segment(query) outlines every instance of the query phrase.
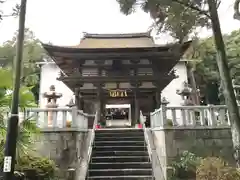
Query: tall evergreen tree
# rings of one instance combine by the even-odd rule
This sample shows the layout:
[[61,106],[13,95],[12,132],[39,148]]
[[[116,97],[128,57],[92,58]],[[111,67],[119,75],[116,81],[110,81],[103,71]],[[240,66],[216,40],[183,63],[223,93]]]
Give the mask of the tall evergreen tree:
[[[207,21],[210,21],[213,33],[216,50],[217,59],[216,59],[221,80],[221,84],[223,88],[223,92],[228,110],[230,120],[233,126],[234,133],[233,136],[237,138],[233,141],[235,141],[235,145],[240,147],[240,138],[239,140],[240,132],[240,117],[236,99],[233,88],[232,82],[228,65],[226,52],[218,16],[217,8],[219,5],[219,1],[215,0],[143,0],[116,0],[119,2],[121,11],[126,14],[132,13],[135,8],[139,6],[147,12],[149,12],[156,21],[160,26],[165,26],[165,20],[172,16],[170,15],[176,16],[180,15],[177,10],[174,10],[175,4],[182,5],[182,7],[186,8],[192,11],[196,12],[206,18],[207,18]],[[180,13],[187,13],[187,10],[186,10]],[[183,20],[181,23],[189,22]],[[169,12],[169,9],[173,10],[172,12]]]

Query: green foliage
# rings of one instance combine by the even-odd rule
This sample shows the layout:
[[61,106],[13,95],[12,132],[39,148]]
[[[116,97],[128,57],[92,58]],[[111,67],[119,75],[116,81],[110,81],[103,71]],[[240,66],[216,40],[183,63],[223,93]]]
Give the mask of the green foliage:
[[[43,176],[48,179],[52,178],[54,175],[56,165],[51,160],[37,156],[34,146],[36,136],[38,136],[40,132],[36,125],[36,121],[32,119],[24,119],[23,121],[19,122],[19,126],[17,142],[16,157],[16,170],[23,172],[27,170],[33,170],[36,176]],[[10,68],[0,68],[0,79],[1,77],[0,85],[0,93],[1,91],[0,98],[0,167],[3,167],[4,147],[6,139],[6,133],[7,131],[6,126],[7,112],[9,112],[11,103],[12,95],[12,72]],[[23,112],[24,108],[36,106],[34,96],[31,90],[32,87],[21,86],[20,90],[19,107]]]
[[[30,85],[31,86],[36,84],[39,80],[38,76],[39,72],[39,68],[37,64],[36,63],[41,61],[44,55],[44,52],[39,40],[35,37],[33,32],[29,29],[25,29],[24,49],[23,54],[23,63],[22,80],[26,85]],[[17,32],[16,32],[12,39],[4,43],[0,48],[0,57],[2,57],[6,58],[7,64],[7,66],[12,68],[14,66],[14,62],[16,55],[16,50]]]
[[[0,68],[0,80],[1,78],[0,85],[0,107],[9,108],[11,104],[13,86],[13,82],[12,73],[11,69],[5,68]],[[20,91],[19,106],[22,110],[23,109],[26,107],[36,107],[35,100],[35,98],[31,90],[33,88],[31,87],[21,86]]]
[[20,11],[20,7],[17,3],[12,9],[12,13],[10,14],[5,14],[3,13],[3,9],[1,9],[1,6],[5,3],[7,3],[7,0],[0,0],[0,21],[4,19],[2,18],[11,17],[17,17]]
[[174,38],[181,42],[188,37],[195,31],[197,27],[210,27],[210,23],[209,19],[204,10],[203,10],[207,2],[203,0],[197,0],[193,1],[187,0],[182,1],[176,0],[171,1],[167,0],[148,0],[144,1],[140,0],[117,0],[120,6],[120,11],[125,14],[128,15],[134,12],[139,6],[145,13],[150,13],[151,17],[155,20],[154,27],[160,32],[168,32]]
[[173,126],[173,124],[172,119],[167,119],[167,125],[171,127]]
[[214,157],[209,157],[205,158],[200,161],[200,165],[197,167],[196,180],[236,180],[240,180],[240,172],[238,169],[231,167],[225,162],[222,159]]
[[196,180],[232,180],[232,179],[236,180],[240,180],[240,171],[234,167],[229,166],[227,163],[220,158],[216,157],[208,157],[204,158],[198,157],[194,154],[190,152],[186,151],[184,151],[172,164],[174,171],[173,176],[169,179],[174,180],[180,178],[186,179],[191,178],[195,178],[196,175]]
[[[5,142],[6,130],[6,124],[7,112],[9,112],[11,104],[12,96],[12,72],[11,70],[6,68],[6,69],[2,68],[1,70],[0,68],[0,79],[1,77],[0,86],[1,93],[0,98],[0,147],[0,153],[3,153],[4,146]],[[36,126],[36,122],[31,120],[31,121],[27,119],[20,123],[19,129],[19,133],[17,145],[17,160],[22,155],[26,154],[31,150],[30,146],[31,146],[33,142],[32,137],[33,134],[38,132],[38,128]],[[34,97],[32,92],[31,91],[31,87],[26,87],[22,86],[20,89],[19,107],[22,110],[27,107],[32,107],[36,106]]]
[[[196,60],[195,63],[195,69],[194,73],[196,80],[197,84],[199,85],[200,91],[203,94],[209,94],[206,90],[210,89],[207,87],[212,84],[216,84],[217,83],[219,87],[220,85],[220,81],[218,69],[216,59],[216,53],[214,41],[213,37],[209,37],[211,38],[203,39],[197,42],[194,49],[194,50],[190,56],[194,59]],[[229,68],[230,66],[230,73],[233,79],[235,79],[236,84],[240,84],[240,31],[238,30],[237,30],[228,35],[225,35],[224,38],[227,53]]]
[[180,169],[186,171],[195,171],[197,166],[199,163],[201,159],[201,158],[198,157],[194,154],[190,152],[186,151],[184,151],[184,152],[180,154],[176,161],[172,163],[172,165],[175,169],[177,171]]
[[[31,90],[34,94],[36,100],[38,100],[38,94],[39,88],[34,88],[36,87],[34,86],[39,87],[39,83],[40,69],[37,63],[38,62],[40,62],[45,55],[44,51],[41,45],[39,40],[35,37],[33,32],[29,29],[25,29],[24,49],[23,56],[22,74],[21,79],[22,84],[29,87],[30,86],[32,87]],[[17,32],[16,32],[11,40],[7,41],[1,46],[0,47],[0,58],[4,58],[5,60],[3,67],[8,69],[12,69],[14,66],[15,59],[16,55],[16,50]],[[0,76],[1,78],[1,73]]]
[[30,170],[32,170],[35,174],[35,176],[39,177],[44,177],[49,179],[54,177],[56,169],[56,167],[55,163],[51,160],[47,159],[49,158],[45,158],[34,156],[27,156],[27,155],[19,161],[18,162],[16,166],[16,170],[22,172],[26,172]]

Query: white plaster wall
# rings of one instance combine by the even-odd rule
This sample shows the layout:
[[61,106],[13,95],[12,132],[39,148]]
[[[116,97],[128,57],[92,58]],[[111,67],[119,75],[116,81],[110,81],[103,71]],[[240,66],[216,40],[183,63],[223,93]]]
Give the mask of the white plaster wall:
[[174,68],[176,71],[176,75],[180,76],[172,81],[169,85],[164,88],[162,92],[162,97],[165,97],[169,102],[168,106],[180,106],[182,102],[182,98],[181,96],[176,94],[177,89],[181,89],[184,81],[187,82],[187,71],[186,67],[185,62],[179,62]]
[[[177,90],[182,88],[183,86],[184,80],[186,83],[188,79],[187,76],[187,69],[184,61],[180,61],[174,68],[176,71],[176,75],[180,76],[179,77],[175,79],[167,86],[166,86],[162,92],[162,97],[165,97],[169,103],[168,106],[181,106],[181,105],[183,102],[182,97],[176,93]],[[181,116],[181,112],[180,111],[178,112],[177,110],[176,114],[177,122],[181,124],[182,122]],[[167,111],[167,117],[168,119],[172,119],[172,113],[171,111]]]
[[40,108],[44,108],[46,105],[47,101],[43,96],[44,93],[49,91],[49,87],[52,85],[54,85],[57,93],[62,93],[62,97],[61,98],[57,100],[57,105],[58,103],[59,107],[64,107],[69,103],[72,98],[74,99],[74,95],[72,91],[62,82],[57,80],[57,77],[59,77],[60,70],[58,66],[56,64],[52,63],[48,63],[41,66],[40,88],[40,92],[39,103]]

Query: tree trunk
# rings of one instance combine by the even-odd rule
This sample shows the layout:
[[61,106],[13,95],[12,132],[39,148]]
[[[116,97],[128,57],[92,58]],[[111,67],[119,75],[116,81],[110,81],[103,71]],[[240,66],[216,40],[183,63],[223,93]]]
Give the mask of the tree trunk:
[[197,90],[197,88],[194,74],[192,66],[188,61],[187,64],[187,72],[190,82],[191,87],[193,91],[193,95],[192,95],[194,102],[195,105],[200,105],[200,101],[199,98],[200,100],[199,94]]
[[[239,143],[240,127],[240,117],[237,103],[235,95],[229,70],[227,59],[224,42],[223,39],[220,26],[218,14],[216,7],[216,3],[215,0],[208,0],[209,10],[210,15],[212,24],[212,28],[215,41],[217,57],[217,63],[220,75],[222,86],[223,84],[223,92],[225,99],[226,107],[227,105],[230,121],[232,125],[232,130],[233,142],[236,149],[239,149],[240,141]],[[239,157],[235,157],[237,161],[238,165],[239,165]],[[239,154],[238,151],[237,154]]]

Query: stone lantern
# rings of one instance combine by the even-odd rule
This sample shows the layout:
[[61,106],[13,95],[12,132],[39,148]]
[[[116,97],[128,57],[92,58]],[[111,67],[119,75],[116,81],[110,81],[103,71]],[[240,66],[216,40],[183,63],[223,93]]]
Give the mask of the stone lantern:
[[[49,92],[45,92],[43,95],[43,97],[47,99],[46,109],[47,108],[56,108],[58,107],[57,100],[58,99],[63,96],[62,95],[61,93],[56,93],[55,88],[55,86],[53,85],[50,86],[50,90]],[[48,111],[48,126],[52,126],[53,124],[52,125],[53,119],[53,113],[52,111]]]
[[188,84],[186,83],[188,82],[184,82],[183,85],[183,87],[182,88],[177,90],[176,93],[182,97],[183,101],[182,105],[185,106],[189,106],[194,105],[194,104],[190,98],[190,97],[192,94],[192,88],[190,88]]
[[168,105],[166,104],[170,104],[169,103],[165,97],[164,96],[161,100],[161,105],[166,106]]

